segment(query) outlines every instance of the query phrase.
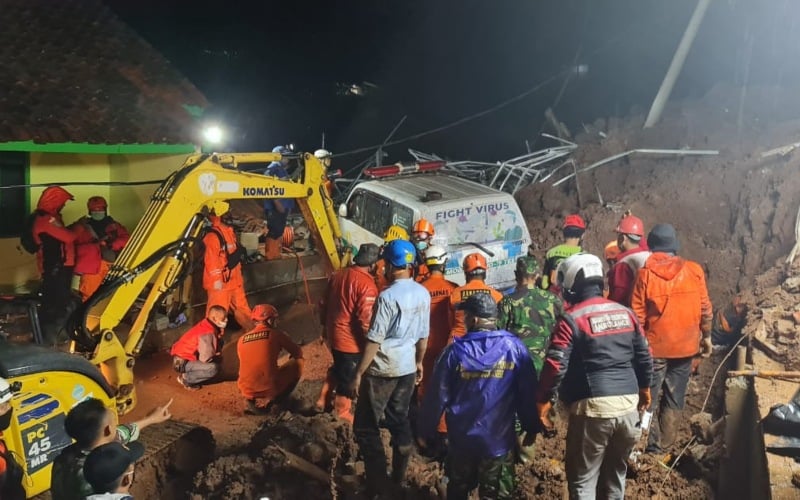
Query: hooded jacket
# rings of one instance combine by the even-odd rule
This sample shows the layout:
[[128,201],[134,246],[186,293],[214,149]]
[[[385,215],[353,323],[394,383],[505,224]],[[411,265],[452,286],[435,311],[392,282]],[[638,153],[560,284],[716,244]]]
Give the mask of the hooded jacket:
[[60,267],[72,267],[75,263],[75,234],[65,227],[60,213],[66,202],[73,199],[71,194],[59,186],[53,186],[46,189],[39,198],[32,230],[34,241],[40,245],[37,255],[40,268],[44,273]]
[[501,456],[513,450],[516,445],[515,421],[517,416],[525,432],[538,432],[539,426],[535,403],[537,380],[535,369],[527,349],[517,337],[504,330],[470,332],[458,338],[444,350],[434,369],[433,378],[425,395],[419,415],[420,435],[427,438],[434,437],[442,412],[445,412],[451,452],[474,458],[485,459]]
[[701,334],[710,334],[713,316],[711,303],[709,299],[703,269],[696,263],[664,252],[654,252],[638,274],[633,291],[631,306],[643,328],[651,347],[654,358],[682,358],[694,356],[699,352]]

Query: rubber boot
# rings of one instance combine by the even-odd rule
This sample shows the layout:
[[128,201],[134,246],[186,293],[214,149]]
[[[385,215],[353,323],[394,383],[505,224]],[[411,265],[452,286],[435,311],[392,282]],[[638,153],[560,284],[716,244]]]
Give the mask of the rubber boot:
[[400,446],[393,448],[392,467],[391,480],[397,484],[401,484],[405,480],[406,474],[410,460],[412,449],[412,445]]
[[267,237],[265,241],[265,260],[275,260],[281,258],[281,247],[282,243],[281,239],[275,239]]
[[535,442],[529,446],[524,446],[523,443],[526,434],[517,434],[518,450],[518,459],[519,463],[526,464],[530,464],[533,462],[535,454]]
[[678,425],[680,418],[681,410],[675,409],[662,408],[659,420],[660,430],[660,447],[665,450],[670,448],[674,443],[676,439]]
[[337,384],[336,378],[334,377],[332,369],[328,369],[327,373],[321,389],[320,395],[315,405],[316,410],[320,412],[330,412],[334,405],[334,389]]
[[365,469],[367,497],[372,498],[378,496],[387,491],[388,487],[388,479],[385,460],[380,460],[373,457],[363,456]]
[[352,425],[354,421],[354,417],[351,411],[352,401],[351,399],[337,394],[334,399],[334,407],[336,416],[340,419],[347,422]]

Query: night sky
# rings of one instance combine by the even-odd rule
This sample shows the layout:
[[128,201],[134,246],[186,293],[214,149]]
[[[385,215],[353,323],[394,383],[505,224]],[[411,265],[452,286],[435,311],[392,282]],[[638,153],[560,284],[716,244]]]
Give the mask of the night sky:
[[[207,114],[230,129],[229,150],[263,150],[294,141],[302,151],[318,149],[324,131],[327,148],[338,154],[382,142],[397,121],[408,115],[394,138],[402,138],[443,125],[491,107],[544,83],[534,92],[508,106],[473,121],[387,149],[390,162],[408,158],[407,146],[457,159],[498,160],[525,153],[525,139],[533,141],[543,126],[543,110],[554,104],[568,74],[570,79],[554,111],[574,130],[598,118],[647,110],[697,1],[691,0],[520,0],[336,1],[154,0],[106,0],[116,13],[169,59],[213,103]],[[753,40],[749,82],[798,86],[800,71],[799,11],[791,0],[750,1],[714,0],[672,97],[699,97],[718,82],[742,82],[749,40]],[[345,93],[348,84],[369,82],[362,97]],[[355,163],[370,154],[366,152],[339,158],[343,164]],[[588,64],[588,72],[580,76],[573,70],[576,64]]]

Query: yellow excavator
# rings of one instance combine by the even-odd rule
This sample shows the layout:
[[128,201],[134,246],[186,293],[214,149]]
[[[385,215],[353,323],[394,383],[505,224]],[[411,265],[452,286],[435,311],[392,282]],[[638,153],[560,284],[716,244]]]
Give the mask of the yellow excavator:
[[[2,437],[26,470],[25,487],[29,498],[50,488],[51,461],[71,442],[64,430],[65,415],[74,405],[89,397],[99,398],[119,415],[132,411],[137,402],[133,368],[142,347],[151,313],[167,294],[183,280],[188,272],[192,246],[200,239],[209,212],[225,213],[228,208],[227,200],[244,199],[295,198],[305,219],[332,271],[341,267],[340,242],[341,235],[332,201],[327,189],[325,167],[311,154],[280,155],[276,153],[193,154],[157,188],[146,212],[99,289],[73,316],[68,328],[72,339],[71,354],[32,345],[0,344],[0,375],[8,380],[14,393],[12,424]],[[281,179],[251,172],[283,158],[297,161],[300,177],[296,180]],[[116,330],[135,302],[142,297],[144,302],[123,342]]]

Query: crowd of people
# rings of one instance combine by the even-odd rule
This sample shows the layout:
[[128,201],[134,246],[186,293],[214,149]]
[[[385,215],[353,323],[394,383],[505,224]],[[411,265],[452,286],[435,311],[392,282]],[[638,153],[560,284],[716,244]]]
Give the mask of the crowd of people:
[[[321,309],[326,341],[334,356],[316,407],[352,424],[354,435],[364,461],[368,496],[378,496],[404,481],[414,438],[421,453],[444,459],[448,499],[465,499],[477,487],[482,498],[511,498],[515,487],[514,464],[532,462],[537,439],[553,439],[557,415],[566,415],[566,470],[570,498],[623,498],[629,454],[647,432],[646,452],[660,454],[674,445],[677,419],[684,405],[688,378],[701,359],[711,354],[712,310],[701,266],[680,256],[677,233],[669,224],[656,224],[647,234],[642,220],[626,212],[616,228],[616,239],[605,247],[602,259],[582,249],[587,224],[578,213],[564,219],[562,243],[548,250],[542,267],[531,251],[516,262],[516,287],[504,295],[487,284],[488,262],[480,251],[466,255],[460,265],[466,284],[459,286],[447,280],[447,250],[428,221],[416,221],[408,235],[403,227],[388,227],[383,247],[363,244],[351,265],[332,276]],[[390,430],[392,455],[390,468],[380,437],[381,426]],[[413,404],[419,405],[414,426],[408,416]],[[653,425],[642,426],[654,414]]]
[[[605,246],[602,259],[585,251],[582,244],[587,225],[579,214],[568,215],[563,222],[563,242],[547,251],[541,267],[532,251],[516,260],[516,287],[504,294],[488,285],[489,262],[481,252],[470,253],[460,262],[465,284],[459,286],[447,279],[448,251],[431,223],[421,218],[409,229],[389,226],[382,246],[363,244],[355,254],[351,265],[333,274],[320,305],[320,320],[333,360],[315,406],[350,424],[365,465],[367,494],[377,496],[403,482],[413,449],[444,460],[448,499],[467,498],[475,488],[486,498],[510,498],[515,488],[514,463],[531,463],[537,439],[553,438],[556,416],[566,414],[566,469],[570,498],[624,497],[627,456],[647,431],[646,453],[660,453],[673,445],[689,377],[701,358],[710,355],[713,316],[702,267],[679,255],[680,247],[674,227],[657,223],[647,234],[642,220],[627,212],[618,222],[615,239]],[[290,394],[303,375],[303,350],[278,328],[279,312],[267,303],[250,308],[245,294],[235,233],[214,214],[204,238],[204,285],[208,298],[205,318],[188,330],[170,349],[179,385],[192,391],[217,377],[229,314],[245,331],[236,344],[240,363],[238,385],[247,414],[261,415]],[[59,212],[72,197],[64,188],[50,187],[41,195],[33,224],[43,276],[43,295],[58,299],[76,274],[82,297],[90,297],[129,236],[125,228],[108,216],[106,200],[94,196],[87,202],[88,216],[65,228]],[[143,451],[134,443],[141,427],[169,418],[168,404],[141,422],[122,427],[98,399],[76,405],[66,420],[67,433],[76,441],[57,458],[53,470],[54,498],[82,498],[94,493],[124,492],[132,482],[133,465]],[[278,199],[266,207],[269,240],[279,240],[289,206]],[[391,433],[391,468],[381,438],[382,426]],[[411,405],[418,405],[416,425],[408,418]],[[64,313],[43,309],[43,321]],[[643,427],[644,415],[655,415],[653,426]],[[270,175],[283,176],[282,165],[274,165]],[[279,364],[280,352],[287,351],[289,359]]]

